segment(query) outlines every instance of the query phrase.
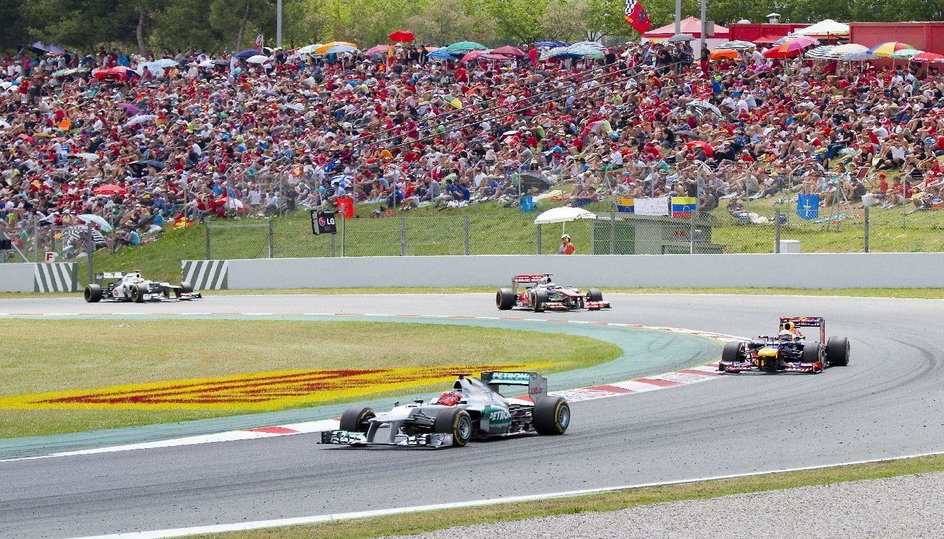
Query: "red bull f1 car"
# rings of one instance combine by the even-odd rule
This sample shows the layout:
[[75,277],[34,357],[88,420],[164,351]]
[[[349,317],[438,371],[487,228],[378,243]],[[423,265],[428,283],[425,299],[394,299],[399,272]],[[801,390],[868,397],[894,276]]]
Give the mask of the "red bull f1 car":
[[583,291],[572,287],[558,286],[552,282],[550,273],[542,274],[527,274],[515,275],[512,279],[512,287],[498,289],[496,296],[496,304],[499,310],[509,310],[515,308],[522,308],[540,312],[547,310],[575,310],[584,309],[591,310],[610,309],[610,303],[603,301],[602,292],[598,289],[593,288]]
[[[846,366],[849,362],[850,345],[847,338],[834,336],[827,339],[824,317],[780,317],[780,330],[776,336],[762,336],[747,342],[729,342],[724,346],[718,370],[722,372],[735,373],[747,371],[818,373],[831,366]],[[808,340],[798,328],[811,327],[819,328],[818,340]]]
[[[565,398],[547,395],[547,379],[535,372],[496,372],[482,372],[479,379],[460,373],[451,390],[427,402],[420,400],[402,406],[398,405],[388,412],[376,413],[370,407],[352,406],[341,416],[338,430],[322,432],[321,443],[351,446],[388,446],[440,448],[465,445],[472,440],[528,434],[557,435],[566,432],[571,418],[569,406]],[[505,398],[499,391],[504,386],[527,388],[530,400]]]

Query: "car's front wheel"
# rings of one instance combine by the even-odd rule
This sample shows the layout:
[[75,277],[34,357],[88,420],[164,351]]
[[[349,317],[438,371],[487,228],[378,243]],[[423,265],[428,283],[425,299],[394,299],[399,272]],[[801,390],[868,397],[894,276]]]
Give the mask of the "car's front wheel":
[[133,285],[130,290],[131,296],[131,300],[136,303],[140,303],[144,302],[144,297],[145,291],[142,286],[138,285]]
[[435,432],[440,433],[451,434],[453,439],[453,445],[458,447],[465,446],[471,439],[473,435],[473,425],[469,413],[461,409],[444,409],[436,416],[434,427]]
[[103,296],[103,292],[101,286],[97,284],[88,284],[85,288],[84,294],[84,298],[86,302],[94,303],[101,301]]
[[814,374],[822,371],[823,366],[823,356],[822,347],[819,341],[805,344],[801,354],[801,361],[804,363],[814,363],[818,362],[822,365],[819,370],[813,370]]
[[343,431],[365,433],[368,431],[370,419],[374,418],[375,414],[372,408],[360,406],[351,406],[341,415],[339,429]]

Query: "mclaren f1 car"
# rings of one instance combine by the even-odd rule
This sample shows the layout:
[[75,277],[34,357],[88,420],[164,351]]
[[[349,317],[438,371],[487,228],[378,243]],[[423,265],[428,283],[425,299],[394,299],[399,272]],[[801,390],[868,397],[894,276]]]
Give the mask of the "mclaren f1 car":
[[591,310],[610,309],[610,302],[603,301],[602,292],[598,289],[593,288],[583,291],[576,288],[556,285],[551,279],[552,273],[542,274],[522,274],[513,276],[511,288],[500,288],[496,294],[496,304],[499,310],[509,310],[516,307],[541,312],[548,310],[575,310],[584,309]]

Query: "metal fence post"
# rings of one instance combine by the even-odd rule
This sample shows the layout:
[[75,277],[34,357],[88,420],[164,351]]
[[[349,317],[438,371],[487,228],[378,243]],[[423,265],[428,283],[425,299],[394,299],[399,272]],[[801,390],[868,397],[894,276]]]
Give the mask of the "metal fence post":
[[87,222],[87,273],[88,279],[87,283],[93,283],[94,281],[93,265],[94,243],[94,239],[92,235],[92,224]]
[[536,230],[536,242],[537,246],[536,253],[541,256],[542,252],[542,225],[538,223]]
[[467,213],[463,215],[463,230],[464,234],[463,251],[464,255],[468,256],[470,253],[470,219]]
[[205,237],[205,260],[212,260],[211,245],[211,227],[209,219],[204,219]]
[[902,228],[906,228],[906,217],[907,213],[906,211],[908,198],[905,197],[905,194],[908,193],[908,176],[904,175],[901,197],[902,199]]
[[330,257],[335,257],[335,242],[336,234],[331,234],[330,237]]
[[609,250],[609,254],[615,254],[616,237],[615,218],[615,212],[611,211],[610,214],[610,223]]
[[864,211],[864,252],[869,254],[869,245],[870,223],[870,209],[867,205],[863,207]]
[[343,212],[338,213],[340,217],[341,227],[340,250],[340,256],[343,257],[345,256],[346,232],[346,219]]
[[400,221],[400,236],[401,256],[406,256],[407,252],[406,222],[406,217],[401,214]]
[[40,240],[39,231],[38,219],[33,222],[33,236],[35,256],[35,263],[41,263],[41,244]]
[[695,254],[695,216],[693,213],[689,218],[690,220],[689,224],[690,224],[689,231],[690,239],[689,237],[690,249],[690,254]]
[[268,258],[274,258],[274,230],[273,223],[271,218],[267,218],[268,232]]
[[781,214],[778,208],[775,214],[775,232],[774,249],[774,253],[779,254],[781,251]]

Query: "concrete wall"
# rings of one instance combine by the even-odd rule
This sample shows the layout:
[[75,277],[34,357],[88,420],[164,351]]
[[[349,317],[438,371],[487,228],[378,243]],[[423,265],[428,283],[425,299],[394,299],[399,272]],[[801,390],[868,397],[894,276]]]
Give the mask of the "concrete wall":
[[838,288],[944,287],[944,253],[851,253],[847,254],[778,254],[702,255],[600,255],[594,256],[514,255],[408,257],[367,257],[229,260],[228,283],[230,289],[271,288],[310,288],[428,286],[507,286],[513,274],[551,272],[561,284],[607,287],[741,287]]
[[0,292],[34,292],[34,278],[35,264],[19,263],[0,263]]

